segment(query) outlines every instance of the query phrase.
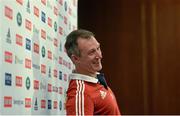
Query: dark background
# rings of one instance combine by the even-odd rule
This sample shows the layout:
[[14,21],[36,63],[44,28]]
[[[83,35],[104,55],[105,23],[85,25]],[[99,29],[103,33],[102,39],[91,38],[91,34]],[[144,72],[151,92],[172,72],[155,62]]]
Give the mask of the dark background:
[[106,75],[108,83],[114,92],[116,96],[120,109],[122,114],[180,114],[180,0],[78,0],[78,27],[89,30],[95,33],[97,40],[101,43],[101,47],[103,54],[103,71]]

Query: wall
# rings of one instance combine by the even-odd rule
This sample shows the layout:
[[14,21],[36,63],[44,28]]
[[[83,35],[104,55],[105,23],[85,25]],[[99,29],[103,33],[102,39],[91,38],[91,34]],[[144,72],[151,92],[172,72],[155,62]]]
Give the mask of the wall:
[[68,57],[64,48],[65,38],[68,33],[77,28],[77,0],[0,0],[0,28],[1,26],[0,35],[0,80],[0,114],[21,114],[25,115],[38,114],[44,115],[57,114],[65,114],[65,100],[66,92],[69,80],[68,75],[73,68],[73,64]]
[[79,6],[78,10],[79,18],[78,22],[79,24],[79,28],[84,28],[93,31],[96,35],[96,37],[101,44],[103,55],[103,71],[106,75],[106,79],[116,95],[122,114],[180,114],[180,102],[179,100],[180,94],[178,90],[180,87],[179,80],[180,70],[180,64],[178,60],[180,56],[179,33],[179,26],[180,2],[177,0],[119,0],[110,1],[106,0],[101,1],[91,0],[92,1],[84,0],[79,0]]

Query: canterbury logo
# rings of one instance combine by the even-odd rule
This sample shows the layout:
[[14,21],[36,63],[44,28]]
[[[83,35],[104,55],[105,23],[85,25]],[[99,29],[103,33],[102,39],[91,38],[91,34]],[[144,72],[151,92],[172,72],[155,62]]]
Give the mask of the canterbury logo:
[[104,99],[106,97],[107,93],[108,92],[102,91],[100,89],[100,94],[102,99]]

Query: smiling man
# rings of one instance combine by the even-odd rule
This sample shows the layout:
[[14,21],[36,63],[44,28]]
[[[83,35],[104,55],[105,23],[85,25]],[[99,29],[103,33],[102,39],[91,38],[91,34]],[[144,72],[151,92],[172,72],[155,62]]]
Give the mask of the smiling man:
[[70,73],[70,80],[69,87],[67,93],[67,98],[66,105],[67,115],[120,115],[120,112],[114,95],[110,88],[108,86],[104,78],[104,75],[99,73],[99,72],[102,68],[101,59],[102,59],[102,55],[100,47],[100,43],[96,40],[94,35],[91,31],[84,30],[80,29],[82,30],[77,30],[73,31],[67,36],[65,46],[68,55],[74,64],[75,65],[75,69],[71,75]]

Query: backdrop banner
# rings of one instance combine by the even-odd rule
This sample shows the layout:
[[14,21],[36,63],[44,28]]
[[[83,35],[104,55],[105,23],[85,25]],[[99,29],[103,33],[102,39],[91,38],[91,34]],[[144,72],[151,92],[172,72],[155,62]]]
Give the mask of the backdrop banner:
[[69,80],[68,76],[71,72],[73,70],[74,66],[68,57],[66,51],[64,47],[65,39],[68,33],[77,28],[77,0],[0,0],[0,78],[0,114],[30,115],[33,114],[47,115],[66,114],[65,106],[66,96],[66,92],[68,85]]

